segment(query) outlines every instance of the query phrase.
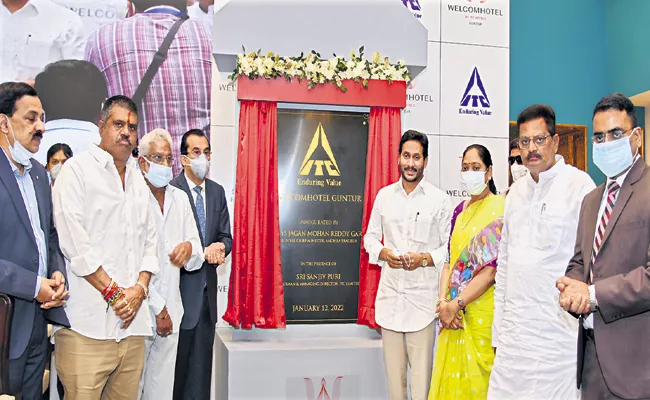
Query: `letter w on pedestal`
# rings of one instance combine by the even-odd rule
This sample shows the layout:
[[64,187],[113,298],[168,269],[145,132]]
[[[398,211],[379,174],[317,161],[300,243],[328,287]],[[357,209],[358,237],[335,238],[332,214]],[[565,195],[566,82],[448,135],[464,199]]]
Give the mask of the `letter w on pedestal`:
[[340,400],[341,382],[343,377],[340,376],[335,379],[332,390],[332,396],[330,397],[326,387],[326,379],[324,378],[321,379],[321,386],[320,390],[317,395],[314,390],[314,384],[310,378],[304,378],[306,386],[307,394],[307,400]]

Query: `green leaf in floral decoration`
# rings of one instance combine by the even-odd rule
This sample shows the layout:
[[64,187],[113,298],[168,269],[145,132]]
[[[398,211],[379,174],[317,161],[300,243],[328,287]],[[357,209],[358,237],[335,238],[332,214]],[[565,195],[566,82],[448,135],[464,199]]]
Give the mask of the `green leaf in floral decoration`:
[[365,48],[365,46],[361,46],[359,49],[359,53],[363,53]]
[[242,50],[245,55],[246,51],[244,45],[242,45]]

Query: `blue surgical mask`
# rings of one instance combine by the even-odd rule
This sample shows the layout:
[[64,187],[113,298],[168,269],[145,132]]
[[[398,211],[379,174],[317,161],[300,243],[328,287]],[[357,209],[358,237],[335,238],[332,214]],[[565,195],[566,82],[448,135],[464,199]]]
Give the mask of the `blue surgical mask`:
[[[14,142],[13,146],[9,147],[10,154],[13,160],[18,163],[24,166],[30,166],[30,159],[34,157],[35,154],[26,149],[16,138],[11,124],[9,118],[5,116],[8,126],[13,136]],[[8,135],[6,135],[8,143],[9,142]]]
[[154,163],[147,160],[149,167],[149,171],[144,175],[147,179],[154,187],[159,188],[163,188],[169,184],[173,177],[172,168]]
[[621,139],[603,143],[593,143],[593,159],[594,163],[607,177],[611,178],[617,176],[627,169],[633,164],[634,156],[632,153],[630,145],[630,136],[626,139]]

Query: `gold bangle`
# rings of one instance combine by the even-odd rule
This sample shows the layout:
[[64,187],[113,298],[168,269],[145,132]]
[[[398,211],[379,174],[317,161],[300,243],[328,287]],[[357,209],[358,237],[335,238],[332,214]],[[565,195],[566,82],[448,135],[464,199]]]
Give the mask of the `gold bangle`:
[[147,299],[149,295],[149,291],[147,287],[142,283],[139,281],[135,284],[138,286],[142,288],[143,289],[143,293],[144,299]]

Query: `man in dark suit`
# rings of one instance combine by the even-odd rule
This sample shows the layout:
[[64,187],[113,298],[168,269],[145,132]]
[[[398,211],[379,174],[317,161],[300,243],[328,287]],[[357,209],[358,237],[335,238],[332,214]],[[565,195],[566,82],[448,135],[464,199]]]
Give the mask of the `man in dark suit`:
[[59,247],[58,238],[52,219],[52,204],[50,186],[45,168],[31,157],[38,149],[44,130],[42,106],[35,90],[25,83],[7,82],[0,85],[0,199],[0,292],[8,294],[14,305],[9,347],[9,385],[11,394],[22,394],[22,400],[40,399],[42,395],[42,384],[47,358],[47,323],[70,326],[62,306],[67,295],[65,263]]
[[210,145],[203,131],[196,128],[185,133],[181,140],[180,152],[184,171],[170,183],[186,192],[190,201],[205,252],[205,261],[199,270],[190,272],[181,269],[180,285],[184,314],[181,322],[175,374],[174,399],[181,400],[200,400],[209,398],[215,328],[218,319],[216,300],[217,279],[216,268],[231,251],[232,243],[229,217],[224,188],[207,177],[211,153]]
[[604,97],[595,107],[593,119],[593,161],[607,177],[607,181],[586,196],[581,209],[574,255],[568,266],[565,277],[560,278],[557,283],[562,307],[580,318],[577,380],[583,399],[650,399],[650,348],[646,345],[650,324],[650,209],[647,205],[650,194],[650,170],[640,155],[643,135],[637,123],[633,104],[626,96],[617,93]]

